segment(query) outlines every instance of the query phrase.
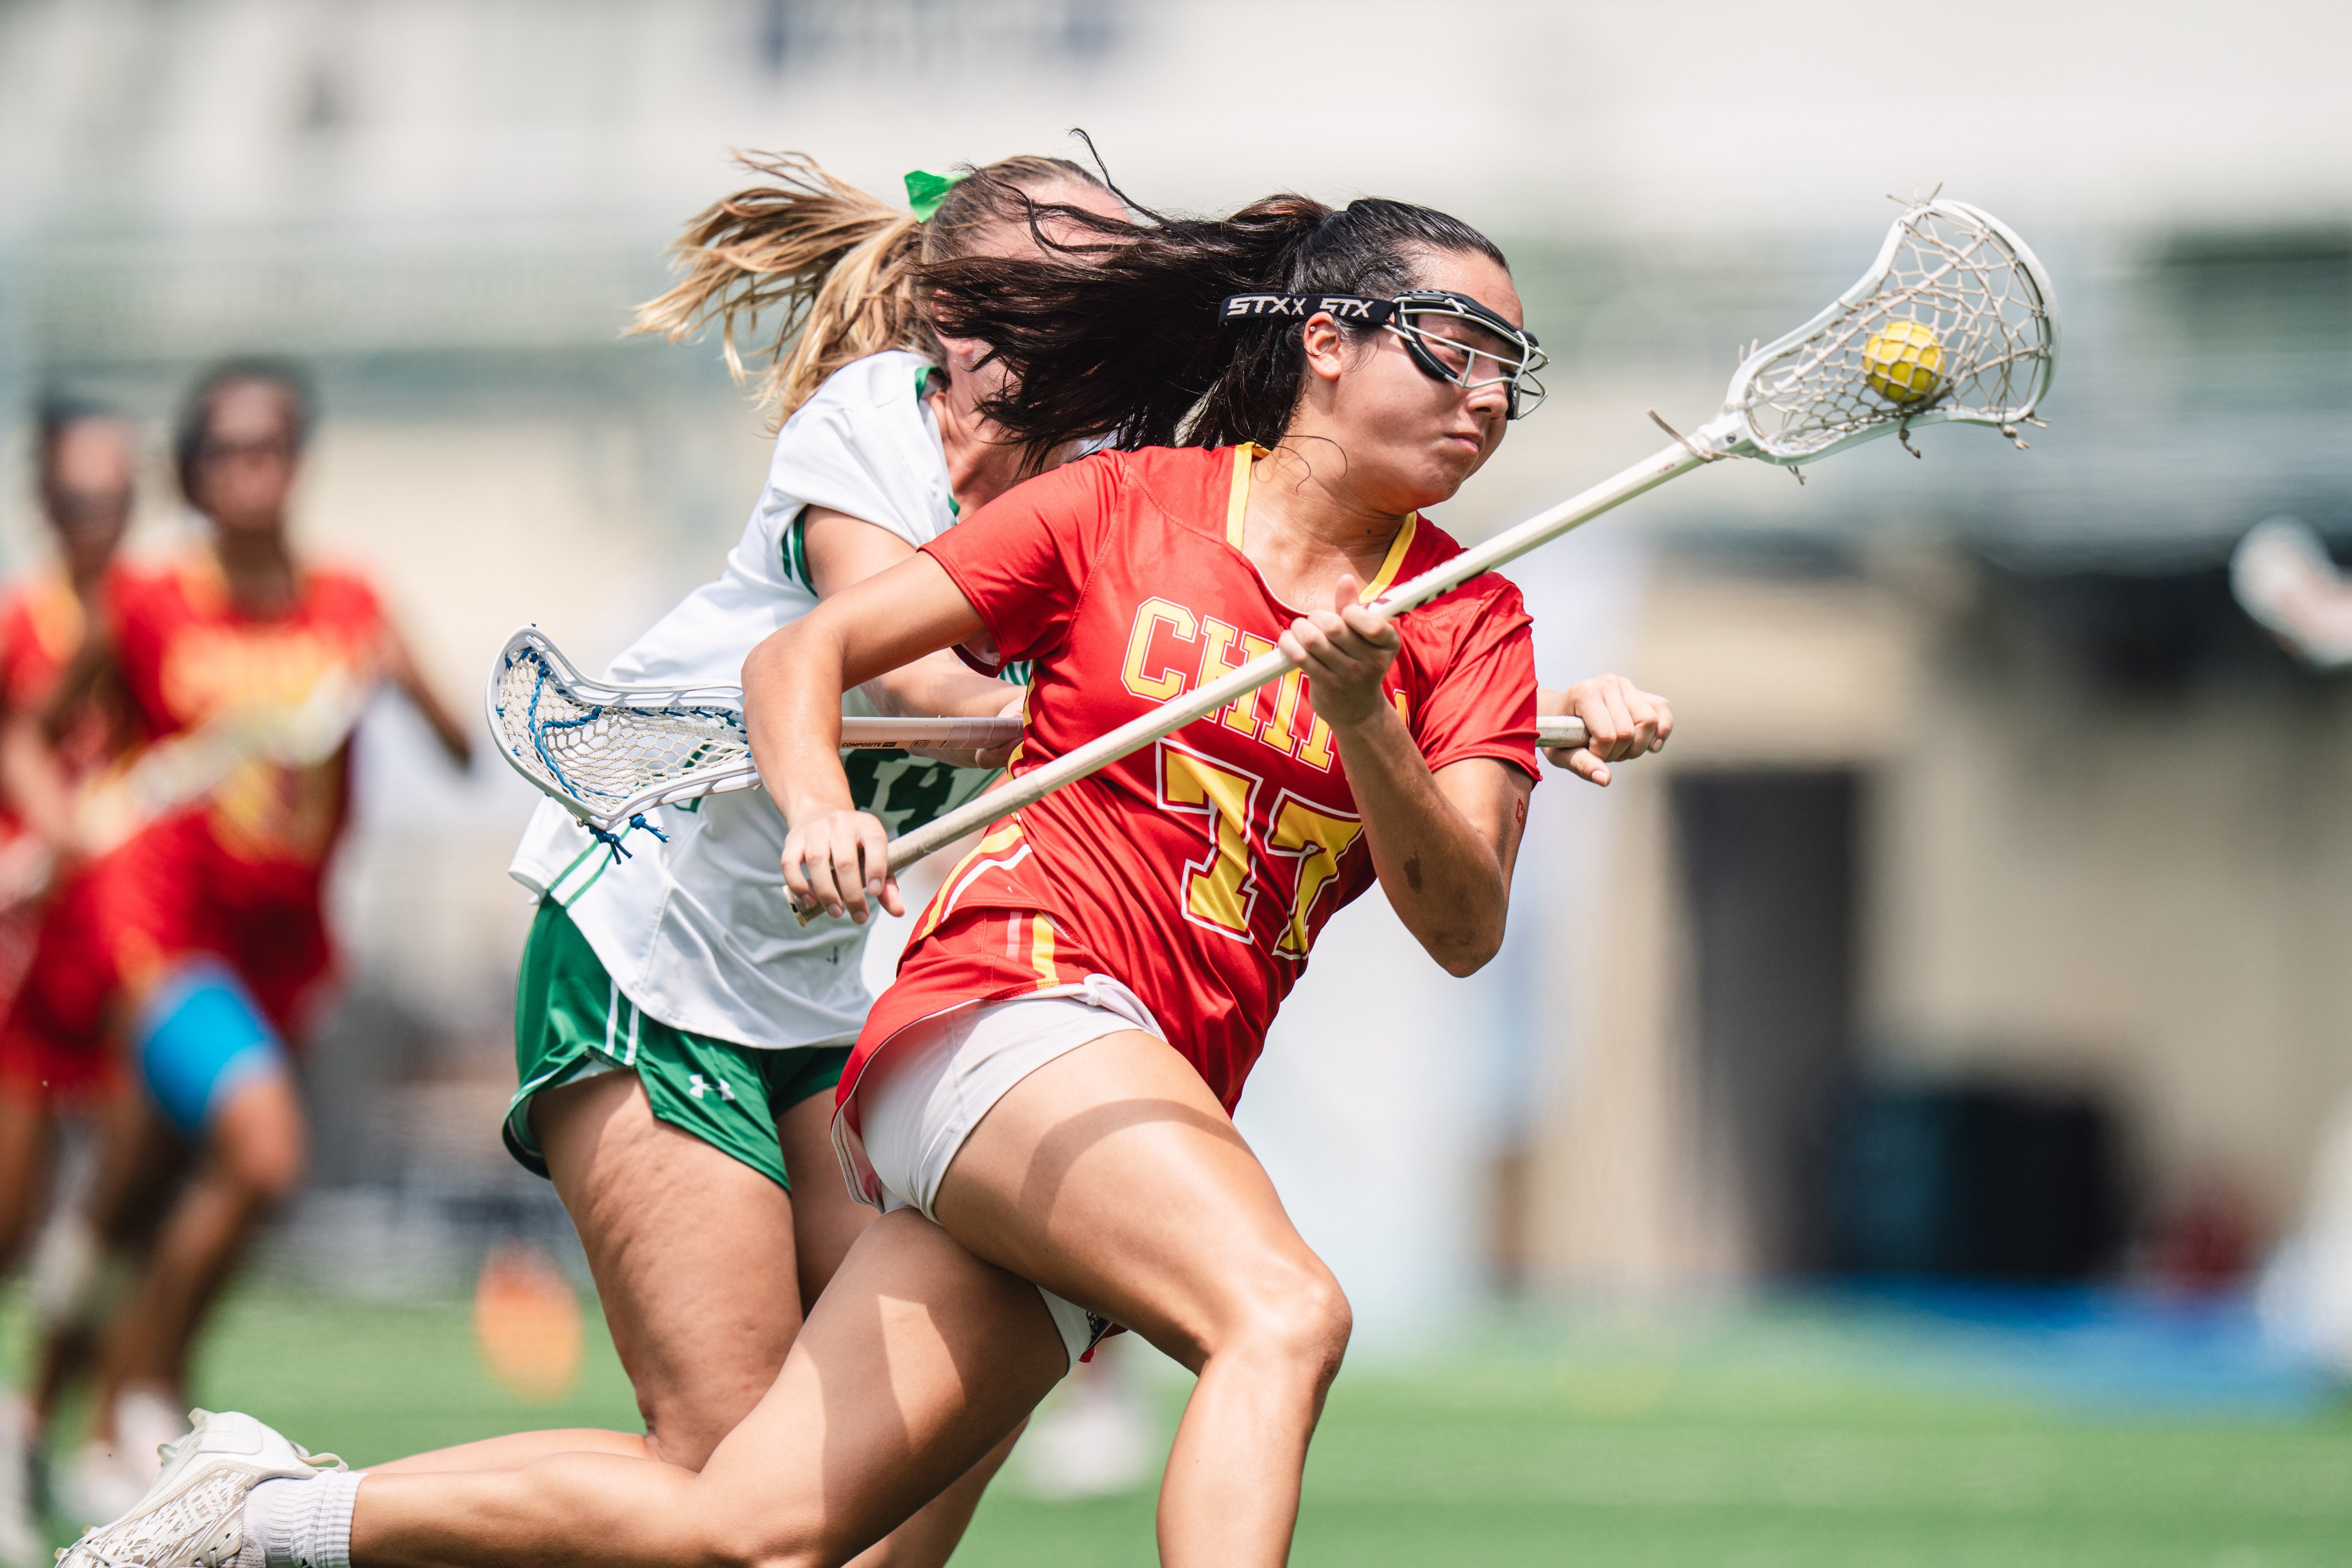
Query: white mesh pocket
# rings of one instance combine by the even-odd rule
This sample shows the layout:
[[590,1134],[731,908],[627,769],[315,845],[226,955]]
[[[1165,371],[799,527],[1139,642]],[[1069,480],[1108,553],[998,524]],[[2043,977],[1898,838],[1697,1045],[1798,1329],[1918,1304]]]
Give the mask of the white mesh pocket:
[[510,640],[493,673],[488,701],[489,722],[502,752],[520,771],[585,820],[608,830],[656,804],[757,782],[738,696],[731,687],[654,691],[625,690],[586,680],[537,632],[525,631]]
[[1993,425],[2014,439],[2054,375],[2058,331],[2046,276],[2021,241],[1990,216],[1958,202],[1933,201],[1916,205],[1895,225],[1872,273],[1811,323],[1750,356],[1735,380],[1727,403],[1758,455],[1784,464],[1810,461],[1852,442],[1919,423],[1955,420]]

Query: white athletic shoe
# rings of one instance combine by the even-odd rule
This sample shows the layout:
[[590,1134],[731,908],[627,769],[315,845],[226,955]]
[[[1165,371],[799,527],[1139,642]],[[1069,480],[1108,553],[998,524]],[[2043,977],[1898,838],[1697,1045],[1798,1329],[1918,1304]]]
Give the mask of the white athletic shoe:
[[276,1479],[307,1479],[329,1469],[344,1469],[343,1461],[331,1455],[311,1456],[271,1428],[242,1412],[216,1414],[194,1410],[194,1431],[163,1450],[164,1466],[138,1503],[111,1524],[93,1528],[56,1557],[59,1568],[225,1568],[244,1544],[243,1516],[247,1493],[259,1482]]

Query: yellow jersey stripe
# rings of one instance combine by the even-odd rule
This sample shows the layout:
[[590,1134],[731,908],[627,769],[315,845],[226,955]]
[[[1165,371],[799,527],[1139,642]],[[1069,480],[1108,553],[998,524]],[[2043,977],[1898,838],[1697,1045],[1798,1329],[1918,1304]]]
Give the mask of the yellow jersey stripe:
[[1234,465],[1230,486],[1226,531],[1229,544],[1237,550],[1243,549],[1244,538],[1244,519],[1254,459],[1263,449],[1251,443],[1245,443],[1234,448]]
[[1370,603],[1391,587],[1399,572],[1416,536],[1419,517],[1417,512],[1409,517],[1399,531],[1376,577],[1362,589],[1359,602]]
[[1040,989],[1052,988],[1059,984],[1055,960],[1055,934],[1051,919],[1040,914],[1033,918],[1032,944],[1030,956],[1033,970],[1038,977]]
[[1022,835],[1019,822],[1016,819],[1003,824],[985,835],[976,846],[960,860],[930,901],[909,941],[919,940],[929,935],[951,907],[965,873],[984,855],[990,854],[1020,841]]

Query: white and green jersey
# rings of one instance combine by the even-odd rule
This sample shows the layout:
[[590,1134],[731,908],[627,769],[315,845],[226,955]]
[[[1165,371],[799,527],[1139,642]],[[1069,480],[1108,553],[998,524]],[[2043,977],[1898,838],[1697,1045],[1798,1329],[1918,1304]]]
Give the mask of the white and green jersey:
[[[821,918],[803,928],[793,918],[780,879],[784,824],[763,790],[751,789],[662,808],[645,816],[653,831],[629,831],[619,859],[552,800],[541,800],[509,870],[519,883],[563,904],[622,992],[646,1014],[678,1029],[759,1048],[782,1049],[854,1040],[871,1002],[858,963],[868,927]],[[691,593],[606,669],[604,679],[618,684],[740,685],[744,657],[766,636],[815,607],[798,524],[806,507],[829,507],[887,529],[918,548],[956,521],[940,434],[919,389],[929,366],[916,354],[892,350],[856,361],[835,373],[778,434],[766,486],[721,576]],[[897,835],[970,799],[994,775],[888,752],[855,751],[845,758],[856,800]],[[859,694],[849,694],[844,711],[872,712]]]

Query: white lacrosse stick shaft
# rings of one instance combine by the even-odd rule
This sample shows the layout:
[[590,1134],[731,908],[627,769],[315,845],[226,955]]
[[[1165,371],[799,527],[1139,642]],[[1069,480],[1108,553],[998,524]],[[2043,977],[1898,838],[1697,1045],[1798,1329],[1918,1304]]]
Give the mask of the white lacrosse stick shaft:
[[[618,686],[586,681],[553,644],[532,627],[516,632],[494,666],[485,698],[486,716],[499,751],[520,776],[596,830],[618,834],[641,814],[656,807],[760,785],[740,721],[742,694],[738,687]],[[945,759],[1009,748],[1022,737],[1023,720],[1000,715],[987,717],[847,716],[839,720],[841,749],[902,749]],[[508,688],[519,668],[531,688],[544,686],[561,701],[557,727],[580,734],[630,766],[599,773],[593,795],[583,796],[572,781],[573,757],[549,758],[547,747],[529,727],[537,698]],[[1586,740],[1581,722],[1570,716],[1538,720],[1538,744],[1547,748],[1580,747]],[[0,891],[11,885],[7,856],[0,853]],[[674,727],[684,719],[693,731],[682,737]]]
[[[892,874],[963,836],[1022,809],[1265,685],[1295,667],[1295,661],[1277,648],[971,801],[889,843],[888,866]],[[1390,590],[1369,607],[1384,621],[1445,593],[1473,578],[1507,562],[1719,455],[1729,455],[1738,439],[1738,424],[1727,417],[1696,431],[1689,444],[1679,444]]]
[[978,752],[1008,746],[1019,738],[1022,726],[1017,718],[844,716],[839,745],[842,749],[912,749]]
[[[1022,737],[1023,722],[1016,717],[963,718],[845,717],[842,721],[841,749],[926,749],[984,751],[1011,746]],[[1582,747],[1588,736],[1581,719],[1570,716],[1538,717],[1537,746],[1546,749]]]

